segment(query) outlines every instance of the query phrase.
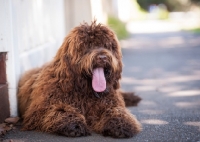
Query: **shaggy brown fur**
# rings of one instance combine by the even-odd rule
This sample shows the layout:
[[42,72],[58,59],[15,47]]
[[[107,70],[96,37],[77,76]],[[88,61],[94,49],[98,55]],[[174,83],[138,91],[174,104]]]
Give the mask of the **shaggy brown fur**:
[[[125,101],[135,97],[128,93],[121,93],[119,90],[120,86],[119,81],[121,77],[122,67],[122,59],[121,50],[115,35],[108,27],[92,22],[91,26],[85,23],[73,29],[65,39],[58,51],[55,57],[51,62],[40,68],[37,68],[27,72],[23,75],[19,83],[18,97],[19,103],[19,111],[23,118],[23,130],[38,130],[46,132],[62,134],[64,135],[73,137],[90,135],[90,131],[94,131],[100,133],[106,136],[119,137],[131,137],[142,129],[141,128],[140,124],[134,116],[125,108],[125,104],[122,96],[125,96]],[[97,68],[103,68],[106,82],[106,90],[97,92],[92,88],[93,70]],[[133,105],[138,103],[139,101],[136,96],[136,100],[131,102]]]

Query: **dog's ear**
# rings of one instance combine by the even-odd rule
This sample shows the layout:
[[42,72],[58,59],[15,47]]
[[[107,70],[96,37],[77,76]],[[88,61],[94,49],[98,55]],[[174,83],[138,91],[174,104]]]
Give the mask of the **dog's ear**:
[[66,36],[61,46],[58,50],[55,57],[54,58],[55,61],[59,61],[63,58],[65,57],[63,56],[66,56],[68,50],[70,38],[68,35],[67,38]]
[[122,60],[122,55],[121,48],[118,41],[117,37],[115,37],[115,40],[117,44],[116,46],[117,50],[117,54],[115,55],[118,61],[117,70],[115,74],[115,80],[113,85],[114,89],[119,89],[120,87],[119,79],[120,80],[121,79],[122,67],[123,67]]
[[57,53],[54,59],[54,62],[57,63],[60,68],[60,70],[65,71],[62,73],[68,73],[66,74],[72,73],[70,74],[74,75],[74,72],[80,73],[80,69],[77,65],[81,57],[81,52],[78,51],[80,44],[79,38],[77,32],[78,34],[78,30],[76,26],[67,36],[66,36],[60,48],[59,48]]
[[120,84],[118,80],[117,79],[114,83],[113,88],[116,90],[120,88]]
[[69,66],[71,61],[69,60],[71,60],[70,57],[69,49],[71,38],[70,34],[67,36],[66,36],[61,46],[58,50],[55,57],[54,58],[53,62],[56,69],[56,71],[65,71],[68,67]]
[[115,79],[113,86],[114,89],[119,89],[120,88],[120,84],[119,81],[121,78],[122,67],[122,63],[120,62],[118,66],[118,70],[116,71],[115,75],[114,79],[115,77],[114,81]]
[[70,33],[64,40],[61,46],[58,50],[55,57],[54,56],[53,65],[52,63],[54,70],[54,74],[59,80],[59,85],[62,90],[68,90],[73,89],[73,82],[71,81],[66,82],[66,78],[67,79],[73,78],[73,76],[77,76],[76,75],[74,71],[75,70],[77,69],[73,66],[72,68],[72,52],[74,40],[72,36],[74,35]]
[[56,57],[55,55],[55,60],[60,60],[60,62],[62,62],[67,63],[65,62],[70,60],[70,64],[72,61],[72,57],[76,56],[74,55],[74,51],[76,47],[75,48],[76,44],[75,43],[79,42],[75,40],[79,39],[77,37],[76,39],[75,29],[71,31],[68,35],[69,36],[66,36],[61,46],[57,52]]

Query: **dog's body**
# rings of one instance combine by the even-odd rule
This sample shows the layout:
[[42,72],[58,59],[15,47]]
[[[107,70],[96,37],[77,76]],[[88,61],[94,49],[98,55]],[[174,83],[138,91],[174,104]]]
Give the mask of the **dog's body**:
[[[90,25],[86,24],[86,23],[72,30],[69,35],[65,38],[64,42],[58,51],[54,59],[49,63],[40,68],[29,71],[23,75],[19,83],[19,89],[18,94],[20,114],[23,116],[23,130],[40,130],[46,132],[62,134],[68,136],[82,136],[89,135],[91,130],[106,136],[119,137],[131,137],[142,129],[137,119],[125,108],[124,98],[127,101],[130,94],[120,92],[119,89],[120,86],[119,81],[122,72],[121,51],[117,40],[113,32],[105,26],[94,22]],[[136,96],[132,96],[133,105],[138,103],[140,99]]]

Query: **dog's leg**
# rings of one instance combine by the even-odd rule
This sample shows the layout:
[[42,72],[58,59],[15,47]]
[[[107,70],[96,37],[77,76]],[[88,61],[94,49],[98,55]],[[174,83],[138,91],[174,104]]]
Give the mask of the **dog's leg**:
[[134,92],[124,92],[120,91],[120,93],[122,96],[125,102],[125,105],[128,106],[137,106],[138,104],[141,100],[141,98],[133,93]]
[[[25,130],[36,129],[46,132],[52,133],[56,133],[71,137],[85,136],[90,135],[90,132],[86,124],[85,117],[76,109],[69,105],[63,104],[52,105],[50,108],[38,108],[33,111],[32,110],[28,109],[25,114],[23,123],[24,125],[23,127]],[[32,113],[28,113],[31,112],[32,111]]]
[[117,107],[112,109],[107,109],[102,116],[100,121],[99,121],[95,127],[95,128],[97,131],[97,132],[101,133],[105,136],[109,136],[119,138],[126,138],[134,136],[136,134],[141,131],[141,125],[135,117],[129,112],[125,108]]

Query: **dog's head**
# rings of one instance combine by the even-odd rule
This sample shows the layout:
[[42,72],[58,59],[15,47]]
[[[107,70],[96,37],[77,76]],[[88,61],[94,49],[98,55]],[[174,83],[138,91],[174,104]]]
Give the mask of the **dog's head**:
[[122,56],[120,47],[117,39],[113,31],[107,27],[101,24],[96,24],[96,20],[90,25],[85,23],[73,29],[65,39],[63,44],[59,50],[56,56],[57,59],[61,59],[63,63],[61,64],[66,64],[66,68],[70,69],[71,72],[74,73],[76,78],[83,77],[87,79],[87,80],[91,82],[91,86],[95,92],[103,92],[107,89],[110,89],[112,86],[115,90],[119,88],[119,79],[121,78],[122,66],[122,62],[121,60]]

